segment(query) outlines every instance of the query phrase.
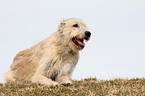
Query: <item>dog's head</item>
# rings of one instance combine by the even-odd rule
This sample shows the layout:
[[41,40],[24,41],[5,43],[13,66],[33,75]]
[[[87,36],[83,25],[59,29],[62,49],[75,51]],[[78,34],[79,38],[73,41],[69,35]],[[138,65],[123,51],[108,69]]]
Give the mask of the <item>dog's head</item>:
[[62,35],[65,40],[64,41],[65,43],[69,43],[69,45],[72,49],[73,51],[77,51],[82,50],[85,46],[84,40],[87,41],[90,39],[91,34],[90,30],[89,32],[84,22],[80,19],[73,18],[71,19],[63,20],[60,25],[58,30],[59,34],[63,34]]

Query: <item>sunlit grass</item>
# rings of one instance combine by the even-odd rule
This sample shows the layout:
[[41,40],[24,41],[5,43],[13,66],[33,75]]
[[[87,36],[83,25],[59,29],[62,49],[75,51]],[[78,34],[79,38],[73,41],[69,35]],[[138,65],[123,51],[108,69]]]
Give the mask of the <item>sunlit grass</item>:
[[128,96],[126,95],[133,96],[144,96],[145,94],[145,79],[139,79],[139,78],[127,80],[128,79],[117,79],[106,81],[108,80],[104,81],[98,80],[94,78],[88,78],[90,79],[86,79],[79,81],[73,81],[72,80],[73,84],[68,86],[59,85],[61,86],[51,87],[49,88],[40,84],[33,83],[29,82],[15,83],[17,82],[2,84],[0,84],[0,96],[2,95],[9,96],[9,95],[14,96],[30,96],[28,95],[35,96],[43,96],[41,95],[48,96],[55,96],[53,95],[61,96],[63,95],[68,96],[85,96],[83,95],[90,96],[107,96],[105,95],[112,96],[112,95],[119,96]]

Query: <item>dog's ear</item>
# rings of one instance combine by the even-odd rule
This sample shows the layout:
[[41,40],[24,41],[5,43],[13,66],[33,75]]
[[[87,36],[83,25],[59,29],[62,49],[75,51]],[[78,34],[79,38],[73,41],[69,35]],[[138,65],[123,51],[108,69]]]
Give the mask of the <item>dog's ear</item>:
[[64,21],[60,23],[58,30],[59,33],[62,33],[65,26],[65,22]]

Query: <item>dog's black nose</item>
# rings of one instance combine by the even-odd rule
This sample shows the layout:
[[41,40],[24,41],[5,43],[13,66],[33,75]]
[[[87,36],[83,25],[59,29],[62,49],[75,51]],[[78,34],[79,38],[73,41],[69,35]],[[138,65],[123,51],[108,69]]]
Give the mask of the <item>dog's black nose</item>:
[[91,33],[88,31],[86,31],[85,34],[86,37],[90,37]]

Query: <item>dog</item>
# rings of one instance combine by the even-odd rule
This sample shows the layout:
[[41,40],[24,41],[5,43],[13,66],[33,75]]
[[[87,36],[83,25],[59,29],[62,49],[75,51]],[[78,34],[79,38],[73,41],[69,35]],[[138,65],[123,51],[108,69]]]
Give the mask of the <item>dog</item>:
[[12,82],[17,81],[21,82],[22,81],[30,81],[35,83],[39,83],[45,85],[49,87],[51,86],[55,86],[60,84],[67,85],[72,84],[70,78],[79,58],[79,51],[83,49],[85,46],[84,40],[87,41],[89,40],[91,36],[91,32],[87,29],[86,25],[81,19],[75,18],[70,18],[72,19],[67,19],[62,21],[59,26],[57,31],[54,33],[49,37],[39,43],[35,45],[29,49],[19,52],[16,56],[13,61],[13,64],[10,66],[11,70],[10,70],[5,74],[7,83],[8,82]]

